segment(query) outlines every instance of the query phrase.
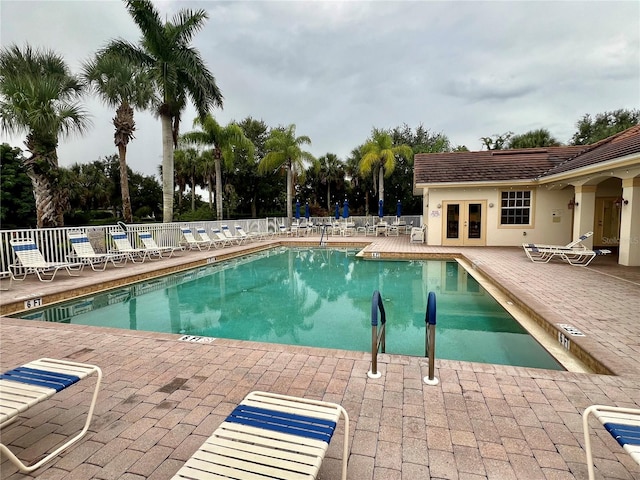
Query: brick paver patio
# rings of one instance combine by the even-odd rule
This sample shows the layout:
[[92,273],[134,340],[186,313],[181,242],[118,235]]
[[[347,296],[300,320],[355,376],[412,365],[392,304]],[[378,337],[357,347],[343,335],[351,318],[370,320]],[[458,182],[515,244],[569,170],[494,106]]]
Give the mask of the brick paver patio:
[[[94,422],[86,438],[34,473],[36,479],[165,479],[173,475],[249,391],[264,390],[342,403],[352,419],[349,470],[350,480],[485,479],[587,479],[580,413],[589,405],[599,403],[640,408],[640,268],[617,267],[610,259],[598,259],[587,269],[559,263],[533,265],[518,248],[447,248],[410,244],[405,236],[385,238],[330,238],[330,242],[372,242],[364,252],[462,254],[475,269],[511,292],[511,299],[549,324],[568,323],[585,332],[585,337],[571,339],[597,368],[609,370],[616,375],[555,371],[443,360],[436,360],[437,387],[424,384],[429,364],[422,358],[383,354],[378,362],[383,377],[369,380],[370,354],[219,339],[208,345],[178,341],[179,335],[163,334],[0,318],[0,371],[43,356],[65,358],[99,365],[105,373]],[[2,432],[2,439],[23,461],[34,461],[80,427],[86,409],[69,407],[88,404],[92,385],[86,380],[34,408]],[[79,279],[61,275],[50,285],[27,279],[1,295],[2,312],[31,296],[64,298],[65,292],[109,287],[132,275],[141,278],[154,269],[178,270],[185,264],[204,264],[209,256],[219,257],[254,245],[207,252],[187,252],[180,257],[100,272],[85,271]],[[640,479],[640,469],[603,429],[595,425],[594,448],[598,479]],[[339,478],[341,452],[339,439],[334,439],[320,473],[323,480]],[[3,457],[0,474],[3,479],[25,478]]]

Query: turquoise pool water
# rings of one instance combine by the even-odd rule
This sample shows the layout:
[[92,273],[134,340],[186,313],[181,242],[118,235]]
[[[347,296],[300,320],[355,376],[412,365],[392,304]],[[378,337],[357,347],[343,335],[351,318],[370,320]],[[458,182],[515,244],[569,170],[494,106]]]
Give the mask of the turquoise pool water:
[[386,353],[424,356],[426,298],[429,291],[435,291],[437,300],[436,358],[555,369],[563,368],[457,262],[428,260],[400,261],[367,260],[356,257],[357,250],[341,250],[313,248],[279,248],[127,287],[22,315],[20,318],[130,329],[363,351],[371,350],[371,298],[374,290],[379,290],[383,298],[387,321]]

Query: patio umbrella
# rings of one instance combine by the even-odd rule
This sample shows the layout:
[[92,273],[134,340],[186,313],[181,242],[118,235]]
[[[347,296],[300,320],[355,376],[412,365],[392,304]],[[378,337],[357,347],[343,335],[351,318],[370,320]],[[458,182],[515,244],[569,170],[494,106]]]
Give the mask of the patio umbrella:
[[384,215],[383,210],[383,200],[381,199],[379,200],[378,211],[378,215],[381,219]]
[[310,217],[310,208],[308,202],[306,202],[305,205],[305,217],[307,220],[308,221]]
[[349,206],[348,201],[349,200],[345,199],[343,209],[343,216],[346,220],[349,216]]
[[298,219],[300,218],[300,202],[298,201],[296,201],[295,218]]
[[336,220],[339,219],[340,215],[339,203],[337,202],[336,201],[335,212],[335,218]]
[[396,215],[399,219],[401,217],[402,207],[401,201],[399,200],[398,199],[396,210]]

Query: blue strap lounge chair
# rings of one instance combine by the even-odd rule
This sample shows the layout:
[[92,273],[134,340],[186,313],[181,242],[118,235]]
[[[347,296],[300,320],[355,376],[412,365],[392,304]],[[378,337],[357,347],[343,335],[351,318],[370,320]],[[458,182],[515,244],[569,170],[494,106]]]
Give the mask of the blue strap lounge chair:
[[222,232],[229,241],[238,245],[239,245],[245,242],[245,239],[238,235],[234,235],[231,231],[228,225],[223,224],[221,227]]
[[583,414],[583,427],[588,470],[589,480],[594,480],[595,476],[588,418],[591,414],[604,426],[607,431],[631,457],[634,461],[640,465],[640,409],[597,405],[592,405],[585,410]]
[[181,233],[187,248],[191,250],[197,249],[202,250],[206,248],[208,251],[212,245],[210,241],[204,240],[196,239],[191,229],[187,227],[181,227]]
[[138,236],[147,250],[153,251],[157,251],[160,256],[164,256],[166,255],[168,259],[176,252],[180,251],[184,251],[184,246],[159,246],[149,231],[142,231],[138,232]]
[[343,440],[342,479],[346,480],[348,451],[349,423],[347,412],[338,404],[258,391],[249,393],[227,418],[175,475],[174,479],[214,478],[255,479],[316,479],[323,459],[340,417],[344,417],[345,429]]
[[[48,358],[42,358],[3,373],[0,377],[0,429],[15,421],[18,415],[25,413],[30,408],[46,400],[66,388],[93,374],[97,375],[96,384],[83,429],[76,435],[35,463],[29,466],[25,464],[12,452],[4,444],[0,443],[0,451],[4,455],[24,473],[32,472],[81,439],[86,433],[90,425],[97,399],[102,377],[102,372],[98,366]],[[43,415],[41,410],[38,416]]]
[[159,251],[155,249],[137,248],[132,246],[125,232],[110,232],[115,246],[115,250],[109,253],[117,253],[126,254],[131,261],[135,263],[139,262],[143,263],[147,259],[160,259],[161,255]]
[[[84,264],[80,262],[47,262],[33,240],[29,239],[21,239],[19,240],[10,240],[11,246],[19,262],[9,265],[9,270],[14,280],[24,280],[28,274],[35,273],[40,281],[45,282],[52,282],[57,272],[62,269],[66,270],[69,276],[78,276],[83,268]],[[19,276],[18,272],[22,273]]]
[[99,270],[104,271],[110,261],[114,267],[124,267],[128,258],[127,254],[103,253],[96,253],[92,246],[88,237],[84,232],[68,232],[68,237],[71,243],[74,253],[67,256],[67,261],[78,261],[91,266],[92,270],[97,271]]

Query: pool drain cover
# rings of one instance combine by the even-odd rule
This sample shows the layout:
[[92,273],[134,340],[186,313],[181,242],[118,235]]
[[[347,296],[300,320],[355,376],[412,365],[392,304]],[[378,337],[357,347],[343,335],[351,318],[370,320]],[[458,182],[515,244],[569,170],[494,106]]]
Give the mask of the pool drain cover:
[[196,343],[211,343],[216,339],[213,337],[208,337],[196,336],[188,335],[184,335],[178,339],[181,341]]

